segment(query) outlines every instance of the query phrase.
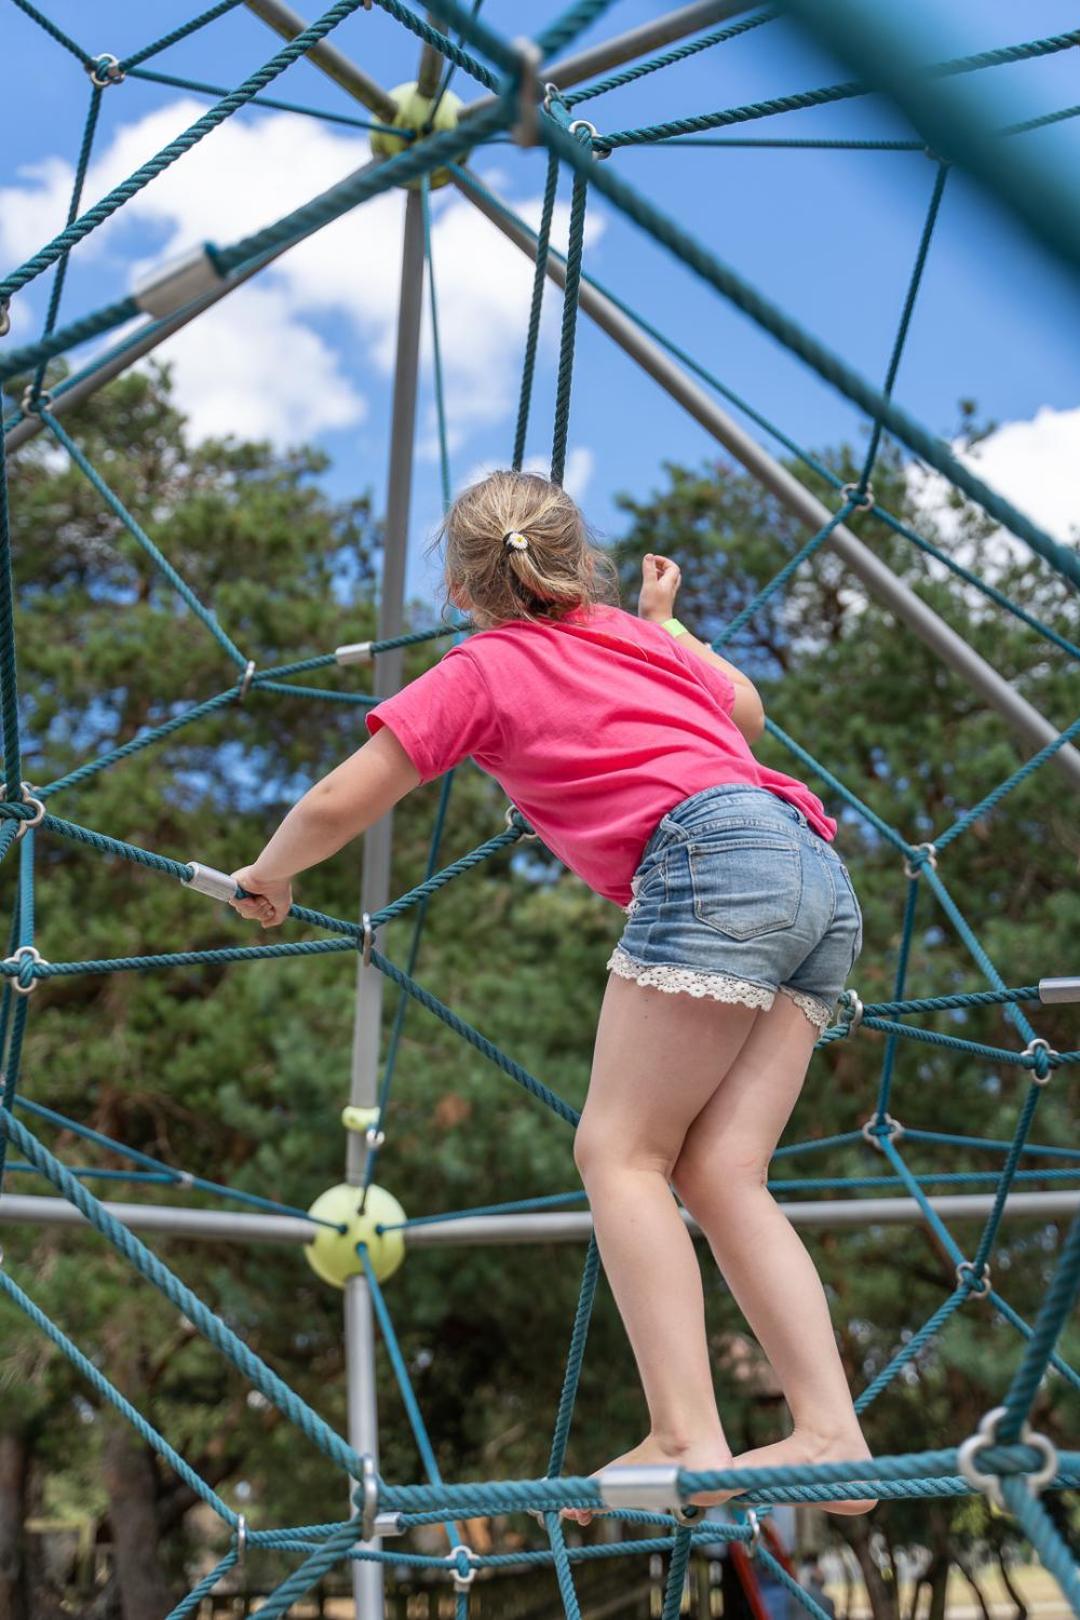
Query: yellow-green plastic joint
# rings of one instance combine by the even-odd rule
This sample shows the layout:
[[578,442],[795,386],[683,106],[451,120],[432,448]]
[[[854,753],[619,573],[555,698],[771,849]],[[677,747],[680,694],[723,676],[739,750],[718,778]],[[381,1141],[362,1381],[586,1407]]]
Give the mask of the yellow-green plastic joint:
[[319,1223],[311,1242],[304,1247],[305,1256],[316,1274],[335,1287],[343,1288],[350,1277],[363,1274],[364,1269],[358,1249],[363,1244],[376,1277],[382,1283],[401,1266],[405,1253],[404,1233],[400,1230],[378,1230],[383,1227],[393,1228],[406,1219],[402,1206],[388,1191],[374,1184],[368,1187],[365,1195],[362,1188],[344,1182],[329,1188],[311,1206],[309,1213]]
[[[463,103],[453,92],[444,91],[435,107],[435,98],[421,95],[414,80],[400,85],[389,91],[390,98],[396,103],[398,110],[392,122],[394,126],[413,132],[421,139],[429,119],[433,119],[431,133],[457,128]],[[371,136],[371,149],[374,155],[384,157],[394,156],[413,143],[412,136],[399,136],[376,129]],[[452,177],[447,169],[437,169],[428,175],[430,186],[434,189],[445,185]],[[408,189],[419,189],[422,180],[417,178],[405,183]],[[466,159],[463,153],[456,161],[461,162]]]

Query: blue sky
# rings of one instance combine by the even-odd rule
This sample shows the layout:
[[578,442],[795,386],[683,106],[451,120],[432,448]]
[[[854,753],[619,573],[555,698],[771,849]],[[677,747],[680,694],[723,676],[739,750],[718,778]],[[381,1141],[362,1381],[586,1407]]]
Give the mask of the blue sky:
[[[882,379],[933,180],[933,166],[922,153],[622,149],[610,162],[738,270],[874,381]],[[329,485],[339,493],[371,489],[380,508],[385,474],[401,203],[398,194],[362,208],[223,305],[215,323],[164,348],[196,427],[320,443],[334,459]],[[1080,517],[1074,468],[1080,449],[1080,353],[1077,293],[1008,218],[957,174],[950,177],[896,396],[937,432],[953,432],[961,396],[1009,428],[987,447],[984,474],[1063,538]],[[64,306],[65,320],[128,292],[134,270],[205,238],[224,244],[279,215],[366,161],[364,132],[249,108],[213,134],[72,255]],[[586,267],[801,442],[817,447],[862,433],[859,416],[839,396],[598,198],[590,204]],[[530,268],[450,188],[436,197],[434,251],[445,330],[455,480],[509,460]],[[89,88],[79,64],[5,0],[6,94],[1,108],[0,247],[5,271],[62,226]],[[697,463],[714,451],[711,440],[583,318],[580,324],[567,479],[602,532],[619,532],[616,492],[644,495],[659,481],[664,460]],[[849,75],[785,22],[776,22],[581,108],[604,131],[732,106],[844,79]],[[106,92],[84,207],[210,105],[210,99],[131,78]],[[146,66],[230,87],[275,52],[275,37],[243,7]],[[122,56],[194,14],[194,0],[146,7],[116,0],[88,9],[72,0],[42,0],[43,10],[88,49]],[[1076,27],[1067,1],[954,0],[946,54],[1010,44]],[[1076,103],[1075,49],[988,73],[1005,121]],[[910,132],[882,101],[870,97],[742,126],[739,136],[903,136]],[[344,22],[332,38],[386,87],[414,77],[419,45],[376,7]],[[425,361],[409,581],[422,592],[427,576],[419,554],[439,515],[430,379]],[[472,168],[515,206],[536,217],[544,157],[503,143],[476,152]],[[558,301],[551,295],[528,452],[542,463],[549,454]],[[357,106],[307,63],[299,62],[267,93],[353,115]],[[1080,164],[1080,119],[1021,139],[1051,157]],[[14,341],[27,341],[40,325],[50,278],[44,275],[16,299]],[[624,0],[585,36],[587,41],[631,27],[665,8]],[[523,11],[510,0],[486,0],[484,16],[508,37],[523,31]],[[544,0],[527,11],[534,31],[561,8]],[[453,87],[468,101],[480,90],[460,73]]]

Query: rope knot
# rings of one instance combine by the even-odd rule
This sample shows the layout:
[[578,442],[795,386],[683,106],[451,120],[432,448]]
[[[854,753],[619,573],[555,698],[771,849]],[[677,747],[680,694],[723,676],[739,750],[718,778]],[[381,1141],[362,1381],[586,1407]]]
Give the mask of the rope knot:
[[11,980],[12,989],[18,994],[28,997],[35,989],[39,978],[38,967],[44,962],[40,953],[33,945],[23,944],[2,963],[5,968],[13,969]]
[[468,1591],[476,1578],[477,1567],[472,1561],[473,1556],[470,1548],[459,1542],[446,1557],[452,1573],[454,1589],[460,1592]]
[[937,861],[937,853],[935,845],[931,842],[926,842],[910,848],[904,862],[904,870],[907,877],[913,879],[919,876],[924,867],[928,866],[936,871]]
[[1025,1066],[1031,1070],[1033,1080],[1040,1085],[1044,1085],[1050,1078],[1059,1055],[1044,1038],[1036,1037],[1030,1042],[1021,1055],[1022,1059],[1026,1061]]
[[100,53],[85,67],[94,87],[100,89],[123,82],[126,76],[117,57],[110,53]]

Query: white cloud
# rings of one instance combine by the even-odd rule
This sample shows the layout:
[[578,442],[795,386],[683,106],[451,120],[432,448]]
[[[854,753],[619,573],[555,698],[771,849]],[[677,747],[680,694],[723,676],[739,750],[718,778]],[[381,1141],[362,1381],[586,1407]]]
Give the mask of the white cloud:
[[[374,198],[307,240],[162,347],[162,355],[174,364],[179,399],[199,432],[238,431],[288,441],[360,420],[365,411],[364,380],[374,372],[383,386],[393,368],[400,269],[403,193],[397,191]],[[368,141],[290,114],[258,114],[255,118],[231,120],[187,153],[75,249],[72,271],[82,258],[114,266],[124,289],[148,269],[204,240],[227,245],[300,205],[368,161]],[[458,440],[480,426],[508,419],[515,403],[533,273],[528,259],[452,187],[434,194],[432,235],[448,413]],[[35,250],[64,224],[72,170],[52,156],[20,172],[19,183],[0,191],[0,249],[15,263]],[[97,200],[200,115],[202,104],[182,97],[119,129],[91,167],[83,194],[87,205]],[[547,298],[544,351],[553,352],[558,297]],[[511,205],[535,225],[540,215],[539,196],[513,198]],[[559,206],[553,239],[565,238],[569,209]],[[424,365],[430,367],[431,344],[425,312]],[[594,213],[587,227],[594,240],[603,226]],[[579,459],[577,475],[583,483],[592,465]],[[127,244],[137,229],[138,263]],[[157,240],[151,254],[145,249],[147,230]]]
[[[1080,464],[1080,407],[1061,410],[1042,406],[1031,420],[1009,421],[969,450],[958,443],[951,446],[962,463],[1046,531],[1063,543],[1080,537],[1080,479],[1075,471]],[[958,515],[947,503],[951,486],[942,476],[915,463],[908,470],[908,484],[918,504],[932,519],[954,557],[963,562]],[[1027,545],[1002,529],[996,534],[1005,555],[1031,557]]]

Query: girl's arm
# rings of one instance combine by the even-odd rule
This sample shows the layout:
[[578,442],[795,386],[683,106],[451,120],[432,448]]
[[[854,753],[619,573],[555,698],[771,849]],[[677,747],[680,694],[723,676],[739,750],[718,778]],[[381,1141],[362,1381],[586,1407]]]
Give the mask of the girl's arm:
[[[688,631],[678,638],[683,645],[722,670],[735,687],[735,702],[731,717],[749,743],[756,741],[764,732],[765,716],[762,701],[752,682],[739,670]],[[681,571],[672,560],[656,554],[645,554],[642,565],[643,582],[639,598],[639,616],[661,623],[674,616],[674,602],[681,580]]]
[[291,880],[297,874],[325,860],[374,824],[420,782],[420,774],[389,727],[385,727],[318,783],[292,808],[254,863],[231,874],[235,882],[254,897],[230,902],[242,917],[260,921],[263,927],[275,926],[285,918],[292,903]]

